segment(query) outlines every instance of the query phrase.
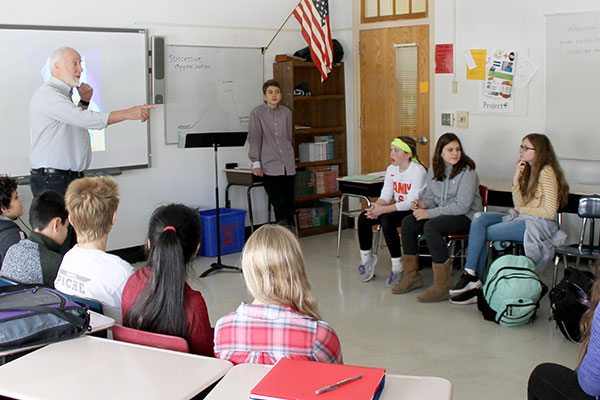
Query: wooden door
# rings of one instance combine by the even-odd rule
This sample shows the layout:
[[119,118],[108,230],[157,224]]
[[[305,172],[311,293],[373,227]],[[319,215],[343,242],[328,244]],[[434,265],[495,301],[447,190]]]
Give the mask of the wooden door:
[[[419,157],[425,165],[429,165],[430,122],[429,105],[429,27],[425,25],[360,31],[360,90],[361,112],[361,172],[366,173],[385,170],[390,163],[389,150],[391,140],[396,136],[405,135],[417,138],[424,136],[429,140],[427,145],[417,145]],[[401,132],[397,108],[396,77],[396,44],[416,43],[418,47],[417,58],[417,130],[412,132]]]

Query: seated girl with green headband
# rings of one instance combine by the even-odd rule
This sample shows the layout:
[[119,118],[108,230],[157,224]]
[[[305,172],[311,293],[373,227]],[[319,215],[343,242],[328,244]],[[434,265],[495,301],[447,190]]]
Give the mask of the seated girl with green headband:
[[416,143],[413,138],[405,136],[399,136],[392,141],[390,147],[390,156],[391,162],[386,171],[383,188],[379,199],[359,216],[358,229],[361,263],[359,267],[360,278],[364,282],[368,282],[374,277],[377,260],[376,254],[372,254],[372,226],[380,224],[390,253],[392,267],[389,275],[384,285],[389,288],[397,284],[402,276],[401,248],[400,239],[397,229],[401,225],[403,218],[411,214],[411,203],[418,199],[425,187],[427,171],[417,156]]

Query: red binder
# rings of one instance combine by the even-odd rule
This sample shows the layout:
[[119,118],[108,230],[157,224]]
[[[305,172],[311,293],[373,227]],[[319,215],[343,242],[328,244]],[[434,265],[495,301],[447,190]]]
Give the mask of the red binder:
[[[250,392],[250,399],[263,400],[335,400],[340,399],[369,400],[378,398],[383,388],[385,373],[386,369],[354,366],[288,359],[281,359]],[[362,377],[325,393],[315,394],[317,390],[355,376],[360,373]]]

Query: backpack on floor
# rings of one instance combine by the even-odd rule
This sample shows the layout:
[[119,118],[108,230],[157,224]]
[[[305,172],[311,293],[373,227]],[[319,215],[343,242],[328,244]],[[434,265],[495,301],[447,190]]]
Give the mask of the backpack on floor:
[[0,287],[0,351],[25,346],[44,344],[77,337],[86,332],[89,328],[90,318],[86,307],[67,298],[61,293],[53,289],[37,285],[15,285],[11,286]]
[[530,259],[524,256],[504,255],[493,262],[489,269],[485,282],[478,295],[478,308],[483,314],[484,319],[496,322],[502,326],[520,326],[534,320],[536,312],[539,307],[540,300],[548,290],[547,286],[539,279],[535,272],[535,265]]
[[580,321],[582,316],[590,306],[590,292],[594,281],[594,277],[592,273],[588,271],[582,271],[572,268],[566,268],[563,279],[550,291],[549,295],[551,311],[551,316],[556,322],[558,328],[567,339],[575,343],[579,343],[581,334],[580,329]]

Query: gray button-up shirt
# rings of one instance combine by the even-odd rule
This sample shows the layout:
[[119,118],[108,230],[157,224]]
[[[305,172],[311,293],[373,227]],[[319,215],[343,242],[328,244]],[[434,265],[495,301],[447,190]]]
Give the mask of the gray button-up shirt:
[[248,136],[249,146],[249,158],[252,162],[252,168],[262,168],[265,174],[274,176],[289,175],[295,175],[295,162],[294,151],[292,145],[292,115],[290,110],[286,107],[282,105],[278,105],[275,109],[271,109],[265,102],[263,104],[254,108],[250,115],[249,132]]
[[30,105],[30,127],[31,141],[30,162],[31,168],[52,168],[76,171],[82,171],[88,168],[91,160],[91,150],[89,133],[87,129],[103,129],[108,125],[109,112],[97,112],[89,110],[84,110],[73,103],[70,92],[71,88],[66,84],[58,79],[52,77],[34,92]]

